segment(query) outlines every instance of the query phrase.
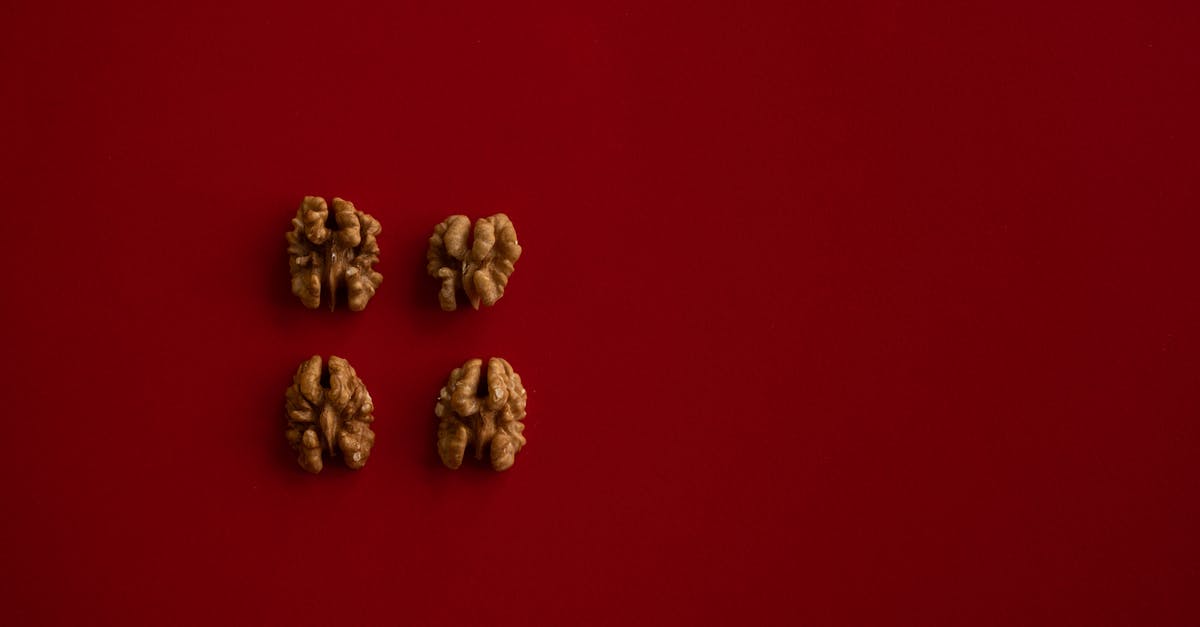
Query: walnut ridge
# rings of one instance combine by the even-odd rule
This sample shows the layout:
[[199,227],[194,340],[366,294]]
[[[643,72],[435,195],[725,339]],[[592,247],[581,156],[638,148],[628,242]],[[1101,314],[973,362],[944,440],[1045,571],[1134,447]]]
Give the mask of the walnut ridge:
[[292,221],[293,230],[286,234],[293,292],[309,308],[319,308],[323,291],[327,293],[330,310],[334,310],[340,287],[344,287],[350,310],[362,311],[381,283],[383,276],[372,268],[379,258],[379,248],[375,237],[382,231],[379,222],[356,208],[351,202],[335,197],[332,202],[333,212],[322,197],[306,196]]
[[502,297],[516,263],[522,252],[513,224],[505,214],[501,213],[475,221],[472,242],[467,239],[471,235],[469,218],[463,215],[454,215],[437,225],[429,241],[427,256],[427,270],[430,275],[443,281],[439,296],[441,308],[446,311],[456,310],[456,295],[459,290],[463,291],[474,308],[478,309],[480,304],[492,306]]
[[346,466],[356,470],[362,468],[368,460],[375,438],[370,426],[373,421],[373,402],[365,386],[345,359],[335,356],[330,356],[327,369],[322,367],[321,356],[313,356],[302,364],[297,371],[292,384],[285,392],[286,439],[298,455],[297,461],[301,467],[312,473],[319,473],[323,467],[322,454],[327,453],[331,456],[340,454]]
[[467,446],[472,446],[476,460],[483,460],[484,448],[488,449],[490,463],[495,471],[504,471],[513,465],[516,454],[527,441],[522,434],[524,426],[521,422],[526,413],[526,393],[520,377],[505,359],[493,358],[488,361],[486,377],[481,372],[483,363],[481,359],[473,359],[452,371],[446,384],[441,391],[435,409],[435,414],[439,419],[437,449],[443,465],[455,470],[461,465]]

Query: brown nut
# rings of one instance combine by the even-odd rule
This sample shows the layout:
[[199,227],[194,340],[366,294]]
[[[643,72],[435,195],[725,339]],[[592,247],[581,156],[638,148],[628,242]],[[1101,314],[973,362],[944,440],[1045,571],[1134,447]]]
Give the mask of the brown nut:
[[375,238],[381,231],[380,223],[369,215],[357,210],[351,202],[334,197],[332,213],[323,197],[306,196],[292,221],[293,230],[286,234],[292,279],[292,291],[309,308],[319,308],[323,289],[327,292],[330,310],[334,310],[339,290],[343,285],[351,311],[362,311],[381,283],[383,276],[372,268],[379,258],[379,248]]
[[522,252],[513,224],[503,213],[476,220],[472,242],[468,242],[470,222],[465,215],[452,215],[436,227],[429,241],[427,270],[430,275],[443,281],[439,296],[441,308],[446,311],[456,310],[456,292],[461,289],[476,310],[482,304],[492,306],[502,297],[515,264]]
[[323,469],[322,453],[327,452],[331,456],[340,454],[348,467],[355,470],[362,468],[368,460],[375,438],[370,426],[373,421],[373,402],[365,386],[345,359],[335,356],[330,357],[327,369],[322,368],[321,356],[313,356],[300,366],[291,385],[285,392],[286,439],[298,455],[297,461],[301,467],[312,473],[318,473]]
[[456,469],[461,465],[467,446],[473,446],[475,459],[482,460],[485,446],[489,449],[490,463],[495,471],[504,471],[513,465],[516,454],[527,441],[522,434],[524,427],[521,421],[525,416],[526,396],[520,377],[505,359],[491,358],[488,363],[486,377],[481,376],[482,360],[473,359],[452,371],[435,407],[435,415],[440,419],[437,445],[439,456],[446,467]]

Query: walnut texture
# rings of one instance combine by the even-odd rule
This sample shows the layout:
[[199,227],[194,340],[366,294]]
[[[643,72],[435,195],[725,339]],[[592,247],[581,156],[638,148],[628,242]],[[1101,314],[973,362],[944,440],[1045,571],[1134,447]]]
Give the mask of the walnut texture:
[[335,308],[340,286],[344,286],[350,309],[355,312],[363,310],[382,282],[382,275],[372,269],[379,258],[379,248],[375,237],[382,231],[379,222],[356,208],[351,202],[338,198],[332,200],[332,212],[322,197],[306,196],[292,221],[293,230],[286,234],[292,279],[292,291],[309,308],[319,308],[323,291],[327,292],[327,297],[331,311]]
[[521,422],[526,413],[526,392],[522,385],[520,377],[505,359],[493,358],[488,361],[486,376],[482,374],[482,359],[473,359],[452,371],[435,407],[435,415],[440,419],[437,446],[439,455],[445,466],[455,470],[461,465],[467,446],[473,446],[475,458],[482,461],[485,447],[489,450],[490,463],[495,471],[504,471],[513,465],[516,454],[527,441],[522,434],[524,426]]
[[345,359],[335,356],[330,356],[327,369],[322,367],[321,356],[313,356],[300,366],[291,385],[285,392],[286,439],[298,455],[297,461],[301,467],[312,473],[319,473],[323,467],[322,455],[325,451],[331,456],[340,454],[347,466],[355,470],[362,468],[368,459],[376,437],[370,427],[373,420],[373,402],[365,386]]
[[515,264],[522,252],[513,224],[504,213],[477,220],[474,226],[473,239],[468,241],[471,234],[469,217],[461,215],[452,215],[436,227],[429,241],[427,270],[430,275],[443,281],[439,296],[441,308],[446,311],[456,310],[456,294],[461,289],[476,310],[482,304],[492,306],[502,297]]

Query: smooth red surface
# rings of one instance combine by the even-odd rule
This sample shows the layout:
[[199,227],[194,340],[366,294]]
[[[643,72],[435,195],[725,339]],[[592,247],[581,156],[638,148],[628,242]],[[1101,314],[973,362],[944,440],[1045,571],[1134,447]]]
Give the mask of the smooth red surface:
[[[0,462],[0,621],[9,624],[414,624],[1194,625],[1200,623],[1197,471],[1200,364],[1197,215],[1200,12],[1192,2],[813,2],[726,6],[514,6],[336,2],[213,6],[62,4],[21,0],[0,5],[0,166],[7,195],[1,377],[5,401]],[[343,195],[382,221],[382,289],[363,314],[305,310],[289,292],[283,236],[303,194]],[[510,472],[442,469],[435,458],[433,400],[448,371],[468,357],[507,356],[529,386],[528,444]],[[346,356],[377,400],[377,448],[363,472],[302,473],[282,440],[282,393],[299,361],[314,353]],[[513,217],[526,250],[505,298],[493,310],[441,313],[422,258],[431,226],[453,211],[481,217],[501,209]]]

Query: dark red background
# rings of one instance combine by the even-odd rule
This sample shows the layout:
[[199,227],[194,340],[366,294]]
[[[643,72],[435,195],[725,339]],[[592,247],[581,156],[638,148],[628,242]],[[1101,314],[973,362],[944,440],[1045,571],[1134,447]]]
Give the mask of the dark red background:
[[[1197,212],[1200,11],[1193,2],[811,2],[726,6],[614,4],[576,7],[344,2],[256,3],[230,8],[17,1],[0,6],[0,142],[7,217],[3,310],[0,608],[5,623],[436,624],[598,623],[900,625],[1200,624],[1197,466],[1200,366]],[[382,289],[363,314],[305,310],[289,292],[283,236],[303,194],[342,195],[382,221]],[[439,467],[434,450],[433,399],[449,370],[469,357],[507,356],[529,386],[528,444],[509,473]],[[301,472],[282,439],[282,394],[296,366],[313,353],[350,358],[376,399],[378,446],[364,471]],[[477,217],[501,210],[513,217],[525,249],[506,297],[493,310],[441,313],[422,257],[431,226],[453,211]]]

